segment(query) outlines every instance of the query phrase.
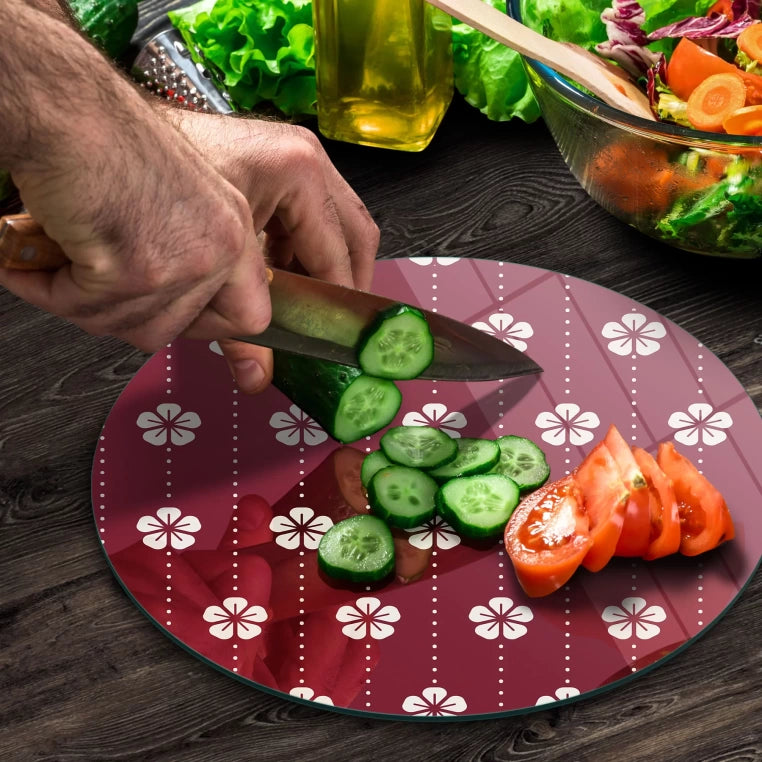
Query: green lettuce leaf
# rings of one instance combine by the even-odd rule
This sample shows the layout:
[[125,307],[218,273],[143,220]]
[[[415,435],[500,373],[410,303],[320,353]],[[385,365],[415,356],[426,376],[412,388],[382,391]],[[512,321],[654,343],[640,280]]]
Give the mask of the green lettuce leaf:
[[[532,122],[540,117],[540,109],[530,89],[528,79],[519,54],[467,25],[453,20],[453,62],[455,86],[468,102],[493,121],[505,121],[517,116],[526,122]],[[493,6],[502,11],[506,9],[506,0],[486,0]]]
[[316,111],[316,89],[311,0],[202,0],[194,5],[169,13],[170,21],[181,34],[192,52],[199,51],[198,59],[213,70],[229,94],[234,105],[240,109],[249,110],[263,101],[270,102],[288,116],[314,115]]

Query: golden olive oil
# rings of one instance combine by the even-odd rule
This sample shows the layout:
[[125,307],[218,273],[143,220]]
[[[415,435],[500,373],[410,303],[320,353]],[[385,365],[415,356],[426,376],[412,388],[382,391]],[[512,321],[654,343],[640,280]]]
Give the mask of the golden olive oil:
[[422,0],[313,0],[316,55],[318,126],[322,134],[331,139],[408,151],[420,151],[428,145],[445,113],[453,95],[451,18]]

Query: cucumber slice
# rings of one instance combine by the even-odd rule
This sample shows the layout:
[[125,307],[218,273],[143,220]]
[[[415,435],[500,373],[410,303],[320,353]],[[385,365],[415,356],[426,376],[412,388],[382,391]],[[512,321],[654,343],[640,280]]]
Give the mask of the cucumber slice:
[[362,463],[360,477],[362,485],[367,488],[372,478],[377,471],[392,464],[380,450],[375,450],[366,455]]
[[544,453],[535,443],[528,439],[513,435],[500,436],[496,441],[500,449],[500,459],[491,472],[508,476],[516,482],[522,492],[527,492],[538,488],[546,482],[550,475],[550,469]]
[[369,503],[374,514],[386,521],[389,525],[401,528],[410,528],[419,526],[432,518],[435,512],[435,498],[438,488],[437,482],[420,469],[397,465],[392,465],[381,469],[372,477],[368,490]]
[[456,458],[452,461],[428,472],[437,482],[442,483],[453,478],[489,472],[500,461],[500,449],[496,441],[479,438],[463,438],[456,440],[458,451]]
[[484,538],[502,535],[509,518],[520,501],[520,491],[515,482],[508,477],[498,474],[482,474],[452,479],[440,487],[436,497],[436,507],[441,516],[462,536],[472,538]]
[[434,356],[434,341],[423,313],[419,310],[404,304],[399,304],[379,313],[378,317],[362,336],[358,346],[358,362],[365,373],[378,377],[399,380],[415,378],[431,364]]
[[392,381],[365,375],[359,368],[324,361],[276,350],[273,354],[274,360],[273,384],[303,411],[323,427],[328,434],[341,443],[350,443],[377,432],[387,426],[396,415],[401,404],[401,393]]
[[432,469],[443,465],[455,459],[458,450],[456,441],[441,430],[426,426],[406,426],[402,425],[389,429],[382,436],[380,440],[380,447],[385,456],[394,463],[408,467]]
[[317,557],[319,568],[331,577],[356,582],[371,582],[384,579],[393,571],[395,563],[394,542],[391,531],[385,522],[378,518],[369,514],[359,514],[342,520],[332,526],[323,536],[318,547]]

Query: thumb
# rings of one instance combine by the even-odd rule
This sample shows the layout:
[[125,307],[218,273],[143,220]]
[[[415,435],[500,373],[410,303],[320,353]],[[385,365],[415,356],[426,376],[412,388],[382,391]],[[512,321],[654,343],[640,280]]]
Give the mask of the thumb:
[[218,342],[237,385],[246,394],[254,394],[264,391],[272,381],[273,367],[273,357],[270,349],[231,339],[223,339]]

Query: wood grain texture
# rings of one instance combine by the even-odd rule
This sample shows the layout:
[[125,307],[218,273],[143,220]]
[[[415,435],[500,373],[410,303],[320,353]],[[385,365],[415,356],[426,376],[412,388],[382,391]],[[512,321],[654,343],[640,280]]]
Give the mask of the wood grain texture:
[[[296,704],[244,685],[203,664],[166,638],[137,610],[112,576],[94,530],[90,500],[90,467],[99,431],[118,395],[147,357],[116,340],[91,337],[0,290],[0,683],[0,759],[9,761],[234,762],[249,760],[461,760],[469,762],[597,762],[601,760],[675,760],[718,762],[762,759],[762,580],[758,573],[727,615],[690,647],[647,675],[571,705],[503,719],[439,724],[371,720]],[[739,262],[690,256],[652,242],[610,217],[587,197],[565,168],[543,124],[494,124],[457,98],[431,147],[420,154],[398,154],[341,144],[325,145],[334,161],[366,203],[382,229],[381,256],[430,255],[503,259],[566,272],[628,295],[675,321],[724,361],[762,409],[762,343],[761,261]],[[160,28],[166,1],[142,0],[142,31]]]

